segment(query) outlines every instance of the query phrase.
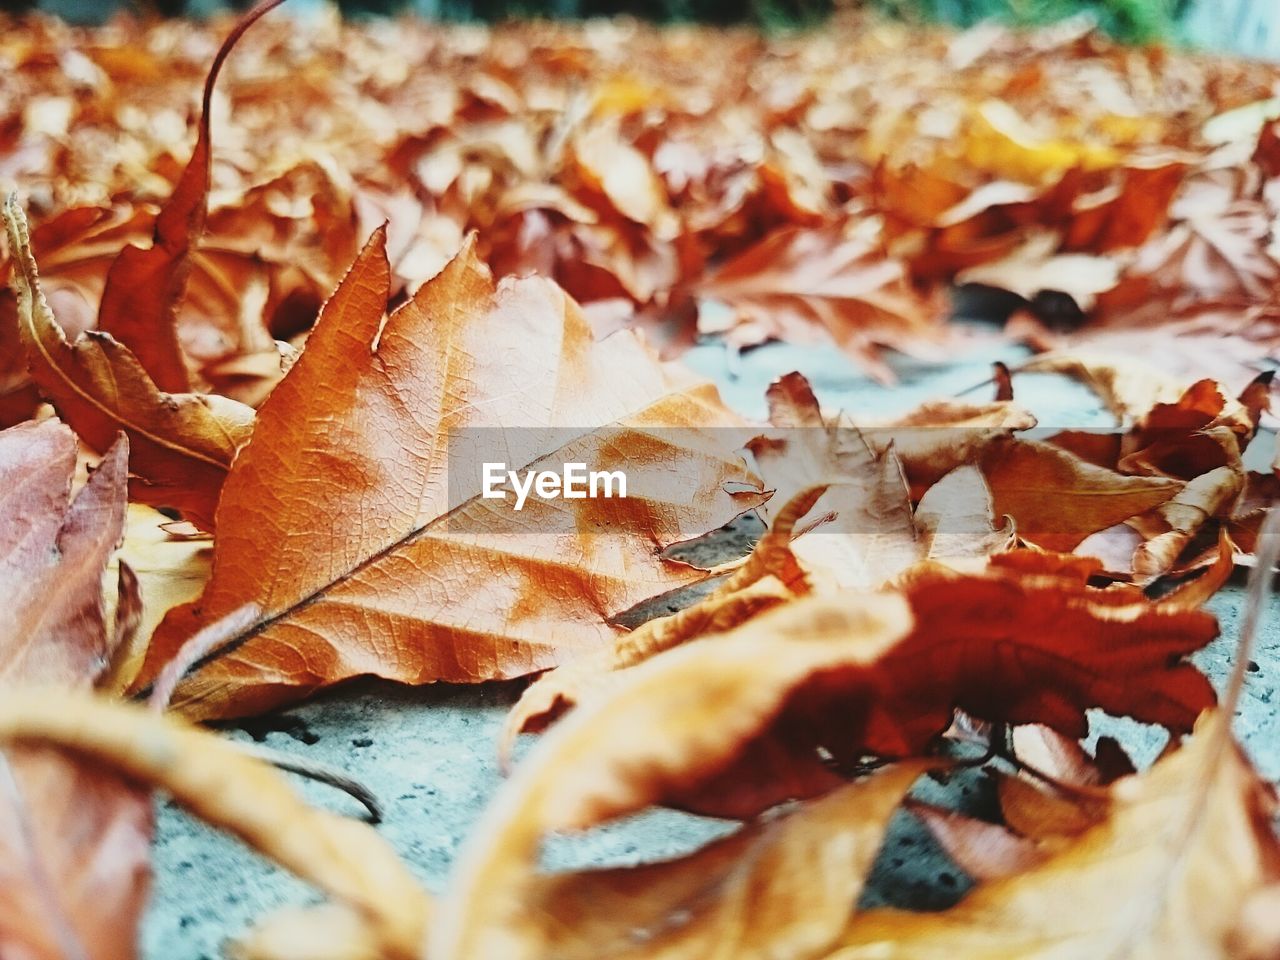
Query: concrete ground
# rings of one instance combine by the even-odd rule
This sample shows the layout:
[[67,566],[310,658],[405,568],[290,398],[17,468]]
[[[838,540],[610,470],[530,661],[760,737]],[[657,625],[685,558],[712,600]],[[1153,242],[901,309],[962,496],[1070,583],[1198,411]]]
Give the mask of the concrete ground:
[[[343,769],[377,793],[386,814],[380,829],[430,889],[443,888],[456,851],[501,783],[493,745],[502,719],[521,685],[405,687],[364,681],[284,713],[248,722],[228,732],[232,738],[262,743]],[[160,801],[155,854],[156,886],[142,935],[145,960],[212,960],[222,955],[222,944],[274,907],[307,901],[317,894],[231,840],[195,821],[167,801]],[[797,368],[809,377],[824,405],[860,415],[889,415],[931,398],[972,390],[972,398],[990,397],[990,361],[1018,361],[1022,352],[1006,344],[977,340],[968,352],[941,368],[904,360],[895,363],[903,382],[890,391],[864,378],[836,350],[775,344],[733,358],[717,345],[700,346],[685,358],[690,365],[719,382],[726,401],[748,417],[763,417],[763,389],[773,377]],[[570,841],[556,841],[548,856],[554,866],[622,864],[677,855],[731,829],[724,823],[661,810]],[[898,814],[863,902],[935,908],[952,903],[969,884],[909,815]],[[1274,614],[1265,624],[1235,728],[1266,776],[1280,779],[1280,720],[1273,702],[1280,677],[1280,627]],[[1106,426],[1113,421],[1090,392],[1060,377],[1025,375],[1015,378],[1016,395],[1048,428]],[[1222,637],[1195,658],[1220,687],[1231,667],[1242,612],[1243,586],[1236,580],[1209,604],[1222,623]],[[970,771],[944,784],[925,780],[915,793],[930,800],[946,796],[979,811],[994,801],[982,773]],[[1164,733],[1129,721],[1097,716],[1099,730],[1117,735],[1138,761],[1150,762],[1163,744]],[[299,784],[313,802],[355,815],[360,808],[345,796],[308,782]],[[753,525],[739,522],[726,536],[730,549],[745,550]],[[1259,469],[1269,461],[1273,438],[1263,436],[1255,445]]]

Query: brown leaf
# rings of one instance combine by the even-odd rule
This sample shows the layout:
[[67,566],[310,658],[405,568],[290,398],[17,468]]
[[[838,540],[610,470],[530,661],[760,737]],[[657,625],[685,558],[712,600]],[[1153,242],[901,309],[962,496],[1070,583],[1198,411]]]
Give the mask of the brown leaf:
[[1168,501],[1183,488],[1179,481],[1158,477],[1130,477],[1090,463],[1061,448],[1046,443],[1016,438],[991,443],[983,452],[981,468],[994,497],[996,512],[1013,518],[1020,538],[1046,549],[1071,550],[1085,537]]
[[956,468],[980,462],[989,448],[997,448],[1016,431],[1027,430],[1036,426],[1037,420],[1025,408],[1013,401],[967,402],[947,399],[927,402],[901,415],[873,420],[865,419],[860,422],[874,448],[885,450],[891,444],[904,469],[911,488],[912,498],[918,500],[931,487]]
[[[76,955],[97,960],[123,960],[134,956],[137,927],[148,888],[151,810],[145,794],[116,774],[41,747],[12,745],[0,753],[0,954],[44,960]],[[0,688],[5,706],[23,697],[22,687],[56,685],[67,688],[92,689],[110,658],[116,641],[104,617],[102,578],[107,559],[122,535],[128,443],[118,441],[72,503],[68,501],[77,452],[73,433],[59,422],[48,420],[0,431]]]
[[662,181],[653,171],[647,158],[607,126],[596,126],[578,136],[570,146],[569,161],[573,171],[584,187],[606,199],[616,213],[647,227],[661,240],[673,240],[679,231],[678,221],[670,206]]
[[909,286],[903,265],[879,251],[870,220],[844,229],[809,230],[795,227],[777,231],[727,262],[697,286],[700,299],[719,301],[733,309],[732,320],[724,331],[730,343],[741,348],[775,338],[797,342],[832,341],[879,379],[890,383],[894,376],[879,355],[882,345],[917,352],[940,340],[937,324],[941,316],[939,306],[923,298]]
[[116,558],[122,572],[127,569],[137,582],[139,617],[131,641],[116,650],[109,673],[98,686],[121,695],[129,688],[140,670],[151,636],[169,609],[198,598],[209,576],[212,549],[210,538],[190,531],[186,537],[172,532],[178,525],[164,515],[142,504],[130,504],[127,512],[124,539]]
[[1081,351],[1077,352],[1053,352],[1033,358],[1017,368],[1021,372],[1062,373],[1078,379],[1095,392],[1121,421],[1129,423],[1148,413],[1157,403],[1173,403],[1182,395],[1187,383],[1141,359],[1115,354]]
[[172,195],[156,217],[151,247],[144,249],[129,243],[119,252],[107,275],[98,314],[97,329],[112,336],[130,351],[159,389],[171,393],[189,392],[193,386],[178,336],[177,312],[184,295],[193,253],[205,228],[210,182],[211,143],[210,122],[212,95],[222,64],[244,32],[262,16],[285,0],[257,4],[233,29],[217,52],[205,83],[197,137],[192,155],[178,180]]
[[975,283],[1009,291],[1030,302],[1044,291],[1067,293],[1081,310],[1087,312],[1094,307],[1098,295],[1114,288],[1119,280],[1120,265],[1114,258],[1092,254],[1056,252],[1059,238],[1051,234],[1039,234],[1026,241],[1023,245],[1002,259],[963,270],[956,277],[957,283]]
[[[880,848],[890,817],[925,764],[916,761],[878,771],[867,779],[841,787],[778,818],[755,823],[680,859],[638,866],[527,878],[517,913],[503,921],[506,929],[486,929],[486,944],[510,957],[594,960],[602,956],[654,960],[692,960],[727,952],[738,958],[811,957],[829,948],[853,909]],[[487,890],[480,895],[505,901],[508,892]]]
[[753,438],[748,444],[767,486],[776,493],[760,510],[765,519],[773,523],[775,510],[788,511],[802,495],[818,486],[824,488],[799,525],[803,535],[789,545],[811,586],[869,588],[882,584],[924,556],[912,516],[910,499],[902,467],[892,449],[876,452],[858,427],[824,419],[807,381],[796,372],[772,382],[767,392],[771,422],[778,430]]
[[892,954],[916,958],[1118,956],[1161,958],[1235,958],[1249,899],[1280,878],[1280,851],[1270,825],[1276,806],[1273,790],[1259,779],[1224,730],[1225,717],[1212,714],[1200,723],[1190,743],[1157,763],[1150,772],[1121,779],[1111,787],[1111,807],[1106,819],[1036,867],[981,886],[953,909],[931,915],[878,909],[853,918],[843,947],[829,953],[830,960],[855,960]]
[[1176,496],[1156,510],[1150,517],[1135,518],[1134,524],[1147,539],[1135,552],[1133,565],[1135,575],[1143,580],[1151,579],[1171,569],[1185,546],[1210,518],[1227,516],[1242,488],[1243,477],[1239,471],[1228,467],[1221,467],[1193,480]]
[[[1206,644],[1218,631],[1210,614],[1158,607],[1133,588],[1091,589],[1082,570],[1057,567],[1055,557],[1017,551],[992,557],[984,576],[970,576],[925,570],[909,578],[903,589],[916,618],[912,634],[884,657],[870,711],[858,721],[866,727],[857,742],[868,752],[888,756],[912,755],[949,724],[953,706],[983,720],[1011,723],[1043,723],[1069,735],[1084,735],[1084,703],[1183,730],[1189,728],[1199,711],[1213,702],[1212,691],[1202,674],[1178,659]],[[1133,678],[1140,673],[1148,675],[1141,691],[1132,689]]]
[[[241,753],[215,735],[187,725],[179,719],[96,698],[38,689],[12,693],[0,705],[0,743],[62,750],[167,793],[197,816],[238,836],[249,845],[346,904],[359,918],[376,954],[394,960],[417,960],[431,907],[428,897],[392,850],[369,825],[307,806],[274,768]],[[112,914],[115,936],[131,932]]]
[[161,393],[129,351],[108,335],[90,331],[69,343],[43,297],[35,262],[31,255],[26,217],[12,195],[5,204],[4,215],[16,264],[20,332],[33,379],[82,438],[95,449],[104,450],[122,430],[131,441],[131,469],[145,481],[136,488],[136,496],[150,503],[178,508],[193,521],[210,528],[219,491],[237,447],[247,439],[253,411],[223,397]]
[[916,508],[914,519],[916,528],[921,534],[928,559],[946,564],[954,569],[966,569],[966,564],[980,564],[992,555],[1015,547],[1016,535],[1014,524],[1006,517],[999,527],[993,521],[996,515],[992,494],[980,470],[970,465],[958,467],[928,489]]
[[964,816],[942,808],[920,803],[909,803],[907,808],[924,823],[952,860],[973,879],[980,881],[994,880],[1031,869],[1040,863],[1049,855],[1042,846],[999,825]]
[[516,736],[523,732],[537,732],[588,695],[612,683],[608,675],[638,664],[663,651],[703,636],[724,632],[793,597],[809,593],[812,588],[791,547],[796,524],[827,490],[819,485],[802,492],[774,517],[771,525],[742,564],[706,598],[672,615],[654,618],[616,640],[612,646],[583,655],[538,677],[523,693],[506,718],[499,740],[499,756],[505,768]]
[[[374,674],[410,682],[483,680],[535,672],[611,641],[618,631],[606,618],[703,573],[655,556],[655,550],[720,526],[760,498],[725,493],[724,483],[751,479],[733,450],[741,443],[733,429],[737,422],[709,388],[660,366],[629,333],[593,344],[582,314],[554,285],[536,278],[495,284],[469,245],[403,307],[385,317],[390,275],[379,231],[328,304],[301,357],[260,410],[253,438],[238,457],[219,505],[212,578],[200,601],[171,612],[154,637],[144,678],[150,680],[186,637],[245,603],[257,603],[263,613],[226,651],[179,686],[175,706],[206,716],[257,711],[354,675]],[[624,465],[634,494],[624,499],[535,500],[519,513],[480,498],[480,458],[471,449],[506,450],[516,469],[541,461]]]
[[1100,766],[1109,761],[1106,737],[1099,740],[1097,761],[1083,750],[1078,742],[1043,725],[1016,726],[1009,735],[1019,769],[1018,776],[993,770],[1002,824],[978,820],[950,810],[910,801],[907,808],[922,820],[957,864],[976,880],[993,881],[1033,869],[1104,819],[1109,809],[1107,794],[1101,785],[1135,771],[1119,747],[1114,749],[1123,765],[1122,772],[1106,776]]
[[[739,756],[743,744],[773,725],[793,694],[825,670],[872,661],[910,627],[906,605],[897,597],[859,597],[856,602],[828,599],[781,608],[767,627],[761,619],[720,638],[695,642],[669,651],[627,672],[611,694],[591,701],[554,730],[521,765],[471,837],[428,947],[432,957],[537,956],[521,929],[529,880],[543,836],[555,830],[581,830],[688,792]],[[839,779],[827,773],[826,789],[840,785]]]
[[[1043,723],[1071,736],[1084,736],[1086,707],[1095,706],[1185,731],[1214,697],[1206,678],[1180,658],[1206,644],[1218,631],[1213,617],[1178,603],[1163,608],[1132,587],[1092,588],[1085,585],[1097,566],[1071,557],[1017,551],[993,557],[983,573],[968,576],[929,566],[909,572],[888,596],[901,595],[911,607],[913,624],[907,636],[873,655],[848,654],[857,658],[844,667],[832,665],[790,697],[770,728],[739,748],[737,758],[710,781],[671,799],[695,811],[726,816],[751,815],[782,800],[826,789],[828,773],[813,760],[823,750],[839,763],[854,763],[866,755],[901,757],[920,755],[950,725],[956,707],[984,721],[1011,723]],[[794,638],[834,630],[866,600],[847,590],[834,593],[813,593],[757,614],[727,632],[684,643],[727,650],[754,637]],[[549,690],[564,698],[607,699],[622,681],[615,673],[607,683],[559,685],[552,674]],[[518,704],[515,716],[531,718],[542,697]]]

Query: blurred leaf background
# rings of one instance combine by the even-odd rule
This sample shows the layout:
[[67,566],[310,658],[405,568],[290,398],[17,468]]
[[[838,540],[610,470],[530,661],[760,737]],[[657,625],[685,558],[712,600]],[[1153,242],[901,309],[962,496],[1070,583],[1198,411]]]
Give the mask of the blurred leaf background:
[[[340,5],[346,14],[392,14],[406,11],[449,19],[500,19],[508,17],[542,16],[575,18],[624,14],[665,21],[695,21],[711,23],[747,22],[771,29],[811,24],[829,15],[835,5],[858,5],[839,0],[558,0],[341,0]],[[1094,15],[1103,29],[1122,40],[1142,42],[1173,38],[1179,21],[1192,5],[1192,0],[864,0],[868,4],[898,18],[917,21],[939,21],[965,26],[990,18],[1026,25],[1041,25],[1084,12]],[[79,21],[95,21],[115,7],[124,6],[167,15],[207,16],[222,7],[248,4],[213,0],[130,0],[119,4],[107,0],[11,0],[4,5],[12,9],[37,7]]]
[[1191,0],[879,0],[877,5],[894,15],[905,19],[919,18],[969,26],[986,19],[994,19],[1026,26],[1039,26],[1083,13],[1094,16],[1103,30],[1119,39],[1131,42],[1149,42],[1172,39],[1176,36],[1178,23],[1191,10]]
[[[1174,42],[1280,61],[1280,0],[292,0],[290,7],[304,12],[336,1],[347,16],[400,14],[406,12],[447,20],[497,20],[513,17],[581,18],[622,14],[666,22],[748,23],[771,31],[815,25],[840,7],[870,7],[907,22],[940,22],[966,27],[989,18],[1022,26],[1037,26],[1082,14],[1093,17],[1104,31],[1125,43]],[[79,22],[98,22],[120,7],[169,16],[207,16],[224,9],[248,6],[250,0],[0,0],[0,8],[16,11],[36,8]]]

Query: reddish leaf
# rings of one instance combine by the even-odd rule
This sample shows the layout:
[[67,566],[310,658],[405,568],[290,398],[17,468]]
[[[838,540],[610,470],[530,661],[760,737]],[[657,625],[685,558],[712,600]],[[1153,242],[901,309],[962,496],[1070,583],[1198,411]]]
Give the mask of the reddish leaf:
[[[77,956],[99,960],[125,960],[134,956],[137,926],[147,891],[151,810],[147,794],[128,782],[90,763],[72,760],[43,747],[11,747],[0,753],[0,939],[0,955],[48,960]],[[103,619],[102,576],[109,555],[120,540],[123,529],[127,442],[117,442],[77,498],[67,503],[77,452],[73,433],[60,423],[51,420],[17,426],[0,433],[0,689],[36,685],[90,688],[103,672],[118,641]]]

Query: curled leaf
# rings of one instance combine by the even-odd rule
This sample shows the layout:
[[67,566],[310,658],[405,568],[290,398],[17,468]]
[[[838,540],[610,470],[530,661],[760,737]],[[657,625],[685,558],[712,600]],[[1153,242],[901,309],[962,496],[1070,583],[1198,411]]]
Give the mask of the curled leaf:
[[0,743],[58,747],[169,794],[199,817],[238,836],[255,849],[353,908],[374,936],[382,955],[395,960],[417,960],[430,910],[429,899],[390,847],[368,825],[307,806],[274,770],[232,748],[215,735],[190,726],[176,718],[152,714],[140,708],[79,695],[37,689],[11,692],[0,703]]
[[14,256],[20,333],[33,379],[70,425],[91,446],[104,451],[120,430],[128,434],[131,445],[131,470],[143,480],[135,488],[135,495],[152,504],[175,507],[201,526],[211,528],[218,494],[237,449],[247,439],[253,417],[252,410],[226,398],[187,394],[171,394],[160,391],[130,351],[108,335],[90,330],[69,343],[41,292],[36,264],[31,254],[27,221],[14,196],[8,198],[3,211]]

